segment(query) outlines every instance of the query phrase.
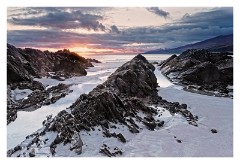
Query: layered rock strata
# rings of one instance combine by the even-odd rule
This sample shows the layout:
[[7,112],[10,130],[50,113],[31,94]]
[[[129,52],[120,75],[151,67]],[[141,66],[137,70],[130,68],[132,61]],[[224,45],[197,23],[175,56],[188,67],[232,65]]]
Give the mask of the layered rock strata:
[[162,73],[167,77],[173,82],[175,83],[184,85],[187,90],[197,91],[201,93],[207,93],[212,95],[223,96],[228,96],[232,97],[233,75],[233,59],[232,55],[228,55],[227,53],[213,53],[207,50],[202,50],[192,49],[184,52],[178,56],[173,54],[171,57],[164,61],[159,65]]

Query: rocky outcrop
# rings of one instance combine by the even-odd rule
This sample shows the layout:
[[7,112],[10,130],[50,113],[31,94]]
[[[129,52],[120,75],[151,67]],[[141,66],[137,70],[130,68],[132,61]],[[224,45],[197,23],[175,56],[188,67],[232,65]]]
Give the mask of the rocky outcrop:
[[36,70],[34,70],[34,67],[21,55],[22,50],[15,48],[15,47],[8,44],[7,47],[7,83],[10,84],[16,83],[24,81],[32,81],[32,75],[36,75]]
[[228,89],[229,84],[231,87],[233,84],[233,57],[228,55],[227,53],[212,53],[206,50],[201,50],[191,49],[193,50],[188,50],[184,52],[178,56],[174,55],[164,61],[160,64],[160,68],[163,74],[169,78],[173,82],[182,84],[182,85],[186,86],[186,90],[187,89],[202,91],[208,93],[213,93],[219,96],[232,96],[228,93],[232,91]]
[[89,67],[92,67],[91,60],[88,60],[78,55],[78,54],[65,49],[54,52],[45,51],[43,52],[39,50],[28,48],[23,49],[17,48],[7,43],[7,49],[8,79],[8,83],[31,80],[31,76],[35,77],[38,76],[38,77],[47,76],[51,72],[61,73],[62,75],[66,77],[86,75],[87,73],[85,69]]
[[[17,111],[23,111],[21,110],[28,111],[32,111],[37,109],[44,105],[49,105],[54,103],[61,98],[66,96],[67,94],[71,92],[68,85],[62,84],[60,83],[59,85],[46,89],[42,86],[44,88],[38,88],[32,83],[34,85],[29,85],[30,83],[20,83],[18,89],[34,88],[32,93],[27,96],[27,97],[19,99],[14,99],[11,94],[11,90],[8,85],[7,109],[7,124],[8,124],[13,121],[17,118]],[[34,80],[35,84],[39,84],[41,86],[38,82],[35,81]],[[15,86],[14,85],[12,89],[14,89]]]
[[116,147],[112,150],[105,144],[103,144],[102,147],[101,147],[99,152],[109,157],[113,157],[117,156],[122,155],[123,151],[122,153],[122,149],[121,151],[118,147]]
[[[154,117],[157,113],[157,109],[149,106],[152,105],[161,106],[173,113],[179,113],[186,117],[189,123],[197,127],[196,119],[187,108],[187,104],[172,103],[165,100],[158,96],[156,87],[158,87],[157,80],[154,74],[154,66],[147,61],[142,55],[138,55],[117,69],[113,74],[108,77],[107,81],[99,85],[88,94],[83,94],[78,98],[76,102],[71,105],[68,110],[63,110],[54,118],[49,117],[45,122],[44,120],[42,131],[31,136],[32,140],[31,144],[37,143],[35,141],[41,142],[44,135],[49,132],[53,132],[57,133],[56,137],[50,145],[50,152],[53,157],[56,153],[56,148],[58,144],[63,143],[64,145],[69,143],[72,145],[70,149],[78,154],[82,152],[82,141],[79,134],[80,131],[94,131],[97,125],[102,128],[102,133],[103,137],[111,137],[116,138],[118,142],[125,143],[128,141],[122,133],[112,133],[109,128],[116,128],[115,124],[119,124],[127,128],[132,133],[139,133],[142,129],[137,125],[141,124],[150,130],[155,130],[157,127],[160,128],[164,125],[164,121],[154,119]],[[121,155],[123,152],[116,148],[112,150],[106,146],[99,148],[100,152],[108,156],[112,156]],[[31,150],[31,145],[29,145],[27,150]],[[13,154],[8,153],[8,157]],[[77,137],[77,141],[73,139]]]
[[94,63],[102,63],[100,61],[95,59],[89,58],[85,59],[89,62]]
[[[110,137],[114,135],[108,133],[107,130],[110,122],[118,123],[119,122],[129,127],[129,129],[136,128],[134,121],[132,123],[127,121],[126,117],[131,116],[136,117],[138,111],[143,111],[151,115],[157,112],[154,109],[146,106],[143,101],[150,102],[149,99],[153,99],[157,100],[160,99],[157,95],[157,81],[154,75],[154,68],[143,56],[139,55],[129,62],[128,62],[118,69],[110,76],[106,82],[98,86],[94,89],[87,95],[83,94],[78,99],[70,108],[71,109],[71,113],[63,111],[58,114],[48,126],[46,126],[46,131],[58,131],[60,140],[65,143],[69,142],[74,132],[78,132],[82,130],[91,131],[93,126],[100,125],[104,128],[104,135]],[[124,142],[124,137],[119,134],[115,136]],[[119,80],[121,80],[124,86],[118,84]]]
[[60,83],[59,85],[51,87],[46,90],[34,90],[27,98],[19,100],[18,101],[21,105],[18,110],[32,111],[44,105],[48,105],[54,103],[61,98],[66,96],[70,91],[68,86]]
[[125,63],[124,65],[120,67],[109,77],[107,81],[100,86],[100,87],[107,88],[114,88],[114,90],[118,95],[123,94],[126,96],[142,98],[151,97],[156,97],[157,95],[157,91],[156,87],[158,86],[157,80],[154,73],[155,67],[146,60],[142,55],[138,55],[129,62]]
[[[71,52],[68,50],[61,50],[54,53],[47,51],[43,52],[39,50],[27,48],[23,49],[17,48],[7,43],[7,83],[8,87],[7,96],[7,122],[8,124],[16,119],[18,110],[34,110],[44,105],[48,105],[55,102],[62,97],[66,96],[69,92],[68,86],[62,84],[51,88],[45,91],[45,87],[39,82],[33,80],[34,78],[38,78],[46,76],[59,80],[63,80],[70,77],[75,76],[80,76],[88,74],[85,69],[93,66],[90,62],[97,62],[97,60],[91,59],[86,59],[73,52]],[[11,96],[11,90],[17,89],[29,89],[33,91],[26,99],[16,100]]]

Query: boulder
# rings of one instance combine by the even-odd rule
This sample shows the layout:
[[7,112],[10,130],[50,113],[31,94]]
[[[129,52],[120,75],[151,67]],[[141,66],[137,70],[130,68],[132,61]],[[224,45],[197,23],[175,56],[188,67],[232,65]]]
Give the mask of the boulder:
[[147,121],[145,118],[142,122],[144,123],[149,130],[154,130],[155,129],[157,125],[155,121]]
[[215,129],[211,129],[211,130],[212,133],[216,133],[219,132]]
[[29,157],[35,157],[35,149],[34,148],[30,150],[32,151],[29,152]]
[[124,136],[120,133],[116,135],[118,136],[117,137],[121,142],[126,143],[126,140]]
[[104,143],[101,147],[99,152],[109,157],[114,157],[118,155],[122,155],[124,153],[117,147],[116,146],[113,150],[109,149],[111,148],[109,147],[105,144]]

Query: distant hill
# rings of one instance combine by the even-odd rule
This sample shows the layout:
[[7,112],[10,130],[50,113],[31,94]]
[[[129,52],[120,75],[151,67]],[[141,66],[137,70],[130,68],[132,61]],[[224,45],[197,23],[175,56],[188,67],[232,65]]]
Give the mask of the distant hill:
[[175,53],[181,53],[186,50],[189,49],[207,49],[214,52],[225,52],[223,51],[232,52],[233,50],[233,34],[229,34],[231,35],[222,35],[212,38],[202,41],[192,44],[190,44],[183,46],[175,48],[169,49],[158,49],[150,51],[145,52],[144,54],[158,54]]

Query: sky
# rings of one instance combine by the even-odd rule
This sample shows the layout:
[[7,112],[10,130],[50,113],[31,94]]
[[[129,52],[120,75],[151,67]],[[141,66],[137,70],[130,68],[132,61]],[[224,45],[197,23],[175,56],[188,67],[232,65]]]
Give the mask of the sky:
[[7,12],[7,42],[19,48],[29,47],[44,50],[56,51],[60,49],[68,49],[83,55],[94,54],[130,54],[141,53],[149,50],[160,49],[173,48],[184,45],[193,43],[221,35],[233,34],[233,8],[204,8],[200,7],[190,8],[176,7],[178,8],[154,7],[126,8],[117,7],[113,8],[109,7],[105,8],[101,7],[71,7],[73,8],[65,7],[58,8],[48,7],[20,8],[8,7]]

